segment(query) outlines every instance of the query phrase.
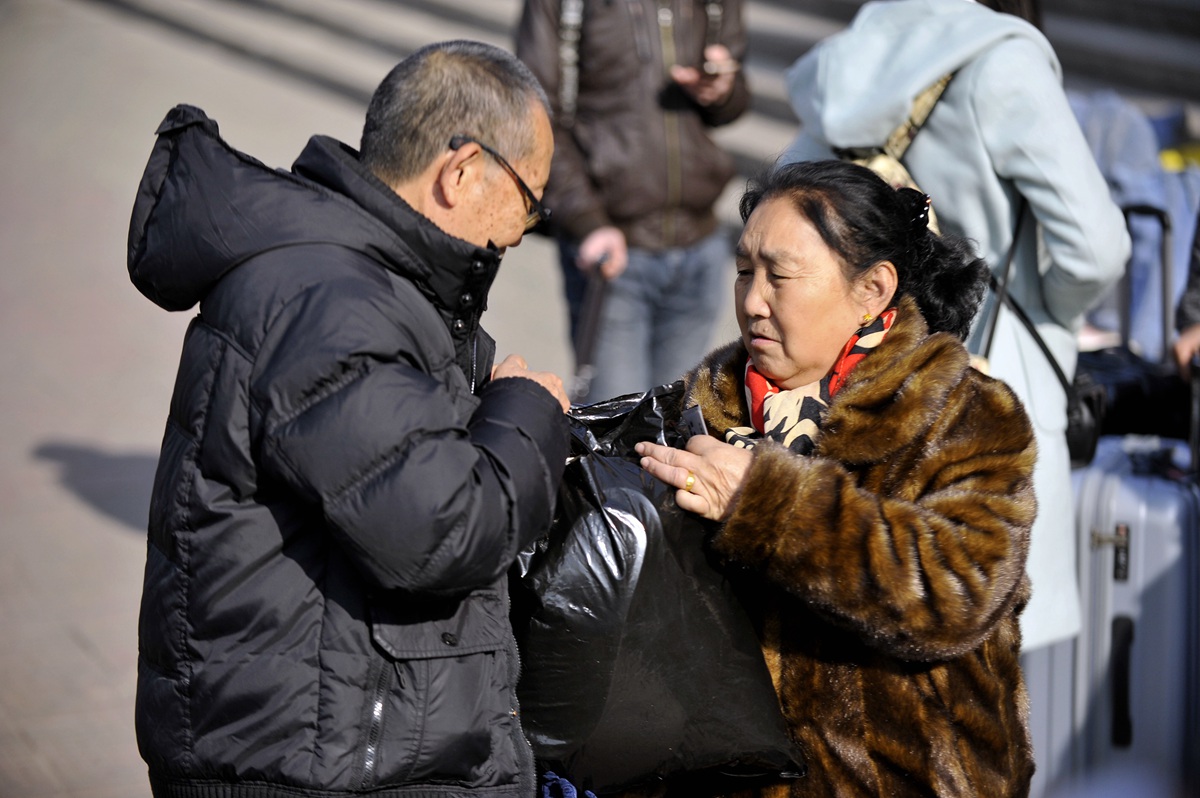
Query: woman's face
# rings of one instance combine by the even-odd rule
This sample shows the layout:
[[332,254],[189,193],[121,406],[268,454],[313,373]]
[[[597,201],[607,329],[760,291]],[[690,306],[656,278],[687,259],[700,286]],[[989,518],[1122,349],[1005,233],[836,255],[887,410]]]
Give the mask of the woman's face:
[[861,325],[863,314],[872,310],[868,298],[844,277],[838,256],[824,242],[815,227],[794,208],[789,198],[773,198],[762,201],[747,220],[737,248],[736,313],[743,340],[758,371],[784,390],[816,383],[830,371],[845,344]]

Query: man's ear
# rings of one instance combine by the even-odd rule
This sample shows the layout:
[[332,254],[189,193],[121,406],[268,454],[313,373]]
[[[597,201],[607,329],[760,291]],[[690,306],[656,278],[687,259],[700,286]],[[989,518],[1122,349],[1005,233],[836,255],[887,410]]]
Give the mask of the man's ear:
[[876,316],[888,308],[893,302],[898,283],[898,275],[893,262],[885,260],[877,263],[868,270],[860,279],[858,283],[859,296],[866,309],[871,315]]
[[456,150],[450,150],[437,173],[435,184],[438,202],[451,209],[463,201],[466,191],[481,177],[483,164],[483,150],[473,142],[466,142]]

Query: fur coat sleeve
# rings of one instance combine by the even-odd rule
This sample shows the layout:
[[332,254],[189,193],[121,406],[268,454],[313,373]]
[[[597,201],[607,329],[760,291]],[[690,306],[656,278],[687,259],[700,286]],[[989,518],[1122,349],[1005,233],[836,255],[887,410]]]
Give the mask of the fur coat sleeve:
[[[813,457],[802,458],[773,443],[761,444],[728,521],[712,543],[731,562],[758,572],[830,621],[857,634],[865,644],[907,661],[951,658],[977,647],[1014,603],[1023,579],[1029,529],[1036,509],[1031,480],[1036,451],[1031,428],[1021,404],[1007,386],[970,368],[966,351],[956,339],[944,334],[928,335],[915,305],[901,306],[901,319],[877,351],[860,363],[830,406]],[[744,362],[745,352],[740,346],[721,352],[694,376],[692,393],[729,427],[744,413],[738,361]]]
[[[763,649],[791,735],[807,757],[807,776],[754,794],[825,798],[977,795],[1016,798],[1027,795],[1034,764],[1027,726],[1027,703],[1019,663],[1019,616],[1030,593],[1024,566],[1036,507],[1032,482],[1036,448],[1027,414],[1009,387],[970,368],[962,343],[947,334],[929,334],[914,303],[901,299],[897,321],[881,344],[857,366],[828,408],[813,455],[803,458],[773,443],[760,443],[729,516],[710,543],[727,561],[759,626]],[[737,343],[715,353],[689,377],[689,398],[700,403],[711,431],[719,437],[731,426],[748,425],[742,383],[746,351]]]

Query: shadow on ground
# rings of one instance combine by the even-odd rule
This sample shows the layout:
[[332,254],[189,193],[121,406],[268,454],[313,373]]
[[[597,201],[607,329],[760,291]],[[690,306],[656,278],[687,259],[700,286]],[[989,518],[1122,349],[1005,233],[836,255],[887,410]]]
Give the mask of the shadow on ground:
[[33,452],[35,459],[51,462],[57,466],[60,484],[100,512],[140,534],[146,531],[150,498],[157,461],[157,453],[131,453],[107,451],[92,445],[78,443],[51,441],[39,445]]

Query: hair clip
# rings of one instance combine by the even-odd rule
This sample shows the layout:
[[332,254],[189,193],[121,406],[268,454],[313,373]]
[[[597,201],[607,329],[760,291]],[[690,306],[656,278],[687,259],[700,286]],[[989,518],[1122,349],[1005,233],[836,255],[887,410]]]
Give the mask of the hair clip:
[[919,190],[907,186],[898,189],[909,209],[910,217],[910,225],[915,232],[927,230],[930,216],[931,198]]

